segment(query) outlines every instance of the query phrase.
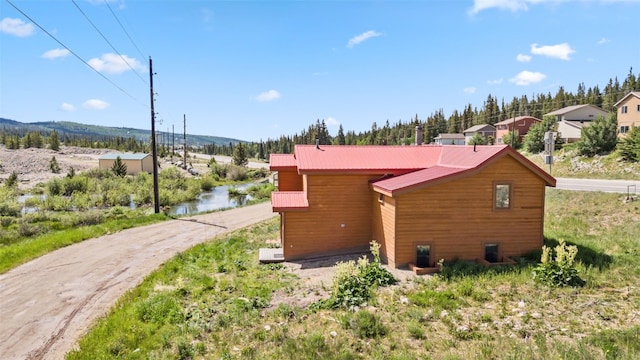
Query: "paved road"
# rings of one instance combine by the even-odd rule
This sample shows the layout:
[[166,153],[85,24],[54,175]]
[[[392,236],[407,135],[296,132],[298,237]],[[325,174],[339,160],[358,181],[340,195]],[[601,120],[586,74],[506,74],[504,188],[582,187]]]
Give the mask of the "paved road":
[[65,354],[71,350],[82,335],[89,330],[93,322],[108,311],[122,294],[139,284],[148,274],[179,252],[224,233],[273,217],[270,202],[257,205],[175,220],[126,230],[86,241],[54,251],[10,271],[0,276],[0,359],[63,359]]
[[626,193],[630,190],[631,195],[640,194],[640,180],[608,180],[586,179],[562,178],[556,178],[557,180],[556,188],[564,190],[591,191],[597,191],[621,193]]

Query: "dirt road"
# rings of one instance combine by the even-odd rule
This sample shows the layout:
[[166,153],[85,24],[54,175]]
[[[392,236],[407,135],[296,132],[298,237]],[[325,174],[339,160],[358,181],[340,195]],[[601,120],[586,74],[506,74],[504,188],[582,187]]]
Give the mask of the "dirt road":
[[0,359],[63,359],[96,319],[107,312],[121,295],[141,282],[148,274],[177,253],[225,232],[232,231],[275,216],[271,211],[270,202],[257,205],[187,218],[131,229],[89,240],[63,248],[34,260],[0,276]]

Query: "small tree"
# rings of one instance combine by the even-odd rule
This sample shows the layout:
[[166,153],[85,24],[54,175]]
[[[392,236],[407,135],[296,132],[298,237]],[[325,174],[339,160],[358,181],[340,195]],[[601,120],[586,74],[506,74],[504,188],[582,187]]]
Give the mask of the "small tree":
[[640,127],[635,127],[634,125],[624,138],[619,141],[617,148],[623,160],[631,162],[636,161],[640,161]]
[[54,173],[56,173],[56,174],[60,172],[60,167],[55,157],[56,156],[53,156],[50,161],[49,166],[50,170]]
[[246,147],[243,143],[239,143],[235,148],[233,154],[233,163],[236,165],[241,166],[245,166],[248,164],[248,160],[246,151]]
[[583,128],[581,134],[581,139],[578,143],[578,148],[581,155],[588,156],[593,156],[597,154],[609,152],[616,148],[617,140],[617,117],[611,113],[607,118],[599,117],[592,122],[591,125]]
[[60,144],[57,133],[55,130],[53,130],[49,137],[49,145],[52,151],[58,151],[60,146]]
[[519,136],[519,131],[517,130],[513,130],[515,131],[510,131],[506,134],[503,135],[501,139],[503,144],[508,145],[514,148],[514,149],[518,149],[522,146]]
[[[524,138],[523,145],[526,150],[531,153],[539,153],[545,150],[545,143],[544,138],[546,131],[554,131],[556,128],[556,121],[555,117],[551,116],[543,117],[543,121],[535,124],[530,127],[527,134]],[[561,144],[561,139],[559,135],[556,139],[556,144]]]
[[113,164],[111,169],[112,171],[116,176],[123,177],[127,174],[127,165],[122,162],[120,157],[118,156],[117,156]]
[[18,180],[18,176],[16,172],[14,170],[7,179],[5,185],[9,188],[13,188],[17,186]]
[[475,133],[469,142],[469,145],[485,145],[486,143],[486,141],[484,137],[479,133]]

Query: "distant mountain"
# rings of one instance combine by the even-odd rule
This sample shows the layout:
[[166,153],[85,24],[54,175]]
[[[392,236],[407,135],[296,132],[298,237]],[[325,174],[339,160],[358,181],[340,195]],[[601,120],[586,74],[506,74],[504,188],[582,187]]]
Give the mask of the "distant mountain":
[[[92,125],[63,121],[56,121],[25,123],[0,117],[0,129],[4,128],[10,131],[16,131],[20,133],[31,131],[48,132],[55,130],[59,135],[68,134],[68,135],[94,137],[119,137],[128,138],[133,137],[137,140],[144,139],[148,139],[150,135],[150,130],[146,130],[121,127],[111,127]],[[227,145],[230,143],[236,144],[244,141],[230,138],[213,136],[186,134],[187,143],[191,146],[216,144],[214,145]],[[173,137],[171,133],[158,131],[168,143]],[[175,132],[175,144],[181,144],[183,139],[183,134]]]

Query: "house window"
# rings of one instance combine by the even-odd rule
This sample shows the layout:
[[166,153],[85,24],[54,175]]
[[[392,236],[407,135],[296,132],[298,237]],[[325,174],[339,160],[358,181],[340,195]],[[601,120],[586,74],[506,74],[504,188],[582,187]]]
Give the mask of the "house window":
[[494,187],[494,205],[495,209],[509,209],[510,207],[511,188],[511,184],[507,183],[496,183]]
[[629,126],[621,126],[620,129],[620,133],[623,134],[627,133],[629,130]]
[[431,246],[429,245],[417,245],[416,248],[416,266],[419,267],[423,268],[430,267],[430,258]]
[[640,112],[640,104],[638,104],[637,107],[637,111]]
[[384,201],[384,194],[380,193],[378,195],[378,201],[381,203],[385,202]]
[[499,245],[496,243],[491,243],[489,244],[485,244],[484,249],[484,259],[488,262],[494,263],[499,262]]
[[628,109],[627,108],[626,104],[625,106],[622,106],[621,109],[621,114],[626,114]]

